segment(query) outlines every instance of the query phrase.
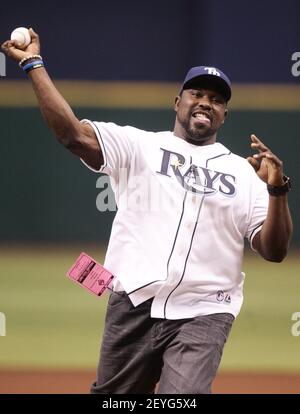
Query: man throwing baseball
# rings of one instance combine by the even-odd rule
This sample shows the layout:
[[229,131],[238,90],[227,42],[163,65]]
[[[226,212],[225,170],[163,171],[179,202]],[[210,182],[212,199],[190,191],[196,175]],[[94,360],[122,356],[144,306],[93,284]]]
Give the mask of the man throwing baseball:
[[193,67],[187,74],[175,102],[176,116],[174,130],[154,133],[127,126],[77,119],[70,107],[56,89],[45,70],[37,34],[30,28],[31,44],[24,50],[18,50],[13,41],[7,41],[1,46],[5,53],[18,62],[31,81],[43,116],[59,141],[93,170],[109,174],[119,209],[113,223],[111,235],[104,265],[116,276],[114,291],[110,296],[96,382],[92,386],[93,393],[154,393],[176,394],[209,393],[221,359],[223,348],[234,320],[242,307],[244,275],[242,271],[244,239],[248,239],[253,249],[268,261],[281,262],[286,256],[292,232],[292,224],[286,195],[290,188],[289,178],[284,175],[282,161],[257,137],[251,134],[251,147],[256,153],[246,160],[234,154],[217,140],[217,133],[226,119],[231,92],[231,84],[227,76],[219,69],[206,66]]

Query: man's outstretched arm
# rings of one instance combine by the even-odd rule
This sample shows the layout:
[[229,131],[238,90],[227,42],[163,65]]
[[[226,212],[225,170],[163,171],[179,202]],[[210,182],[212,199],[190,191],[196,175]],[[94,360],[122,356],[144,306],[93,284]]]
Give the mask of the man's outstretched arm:
[[[80,157],[89,165],[98,170],[103,163],[103,158],[99,144],[93,128],[87,124],[83,124],[77,119],[68,103],[57,90],[44,67],[40,67],[29,71],[28,76],[32,83],[34,91],[37,97],[40,109],[45,120],[61,144],[62,144],[72,152]],[[25,50],[21,50],[15,47],[14,41],[7,41],[3,43],[2,50],[10,57],[18,62],[27,57],[40,54],[40,44],[38,35],[30,28],[31,43]],[[25,62],[29,64],[34,58]]]
[[[287,194],[281,195],[269,195],[269,205],[266,219],[260,232],[255,235],[252,243],[254,248],[267,260],[277,262],[281,262],[286,256],[293,229],[292,221],[288,205]],[[285,184],[283,172],[283,165],[281,160],[275,155],[254,135],[251,136],[252,142],[251,147],[260,152],[252,157],[247,158],[250,164],[251,164],[260,178],[268,184],[272,186],[279,187]]]

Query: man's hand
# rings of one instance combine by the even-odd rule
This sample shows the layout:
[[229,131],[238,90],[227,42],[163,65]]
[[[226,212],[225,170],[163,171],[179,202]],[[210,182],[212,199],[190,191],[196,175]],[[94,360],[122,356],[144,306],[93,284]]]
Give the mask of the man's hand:
[[[267,216],[260,231],[254,237],[252,243],[254,248],[267,260],[275,262],[281,262],[286,256],[293,229],[292,221],[289,210],[287,198],[286,196],[281,197],[271,196],[269,202]],[[251,148],[258,151],[259,153],[247,158],[259,177],[265,182],[273,186],[281,186],[284,184],[283,167],[282,161],[267,148],[253,133],[251,136]]]
[[258,151],[259,153],[247,158],[248,161],[252,166],[255,170],[258,176],[265,182],[273,186],[280,186],[284,184],[283,171],[283,163],[277,156],[272,153],[270,149],[265,146],[253,133],[251,136],[252,143],[251,144],[251,148]]
[[40,45],[39,38],[38,34],[34,32],[35,31],[31,28],[30,27],[29,31],[31,38],[31,42],[27,47],[26,49],[22,50],[17,48],[16,46],[16,42],[14,41],[8,40],[3,43],[1,47],[5,54],[18,62],[24,58],[33,55],[40,54]]

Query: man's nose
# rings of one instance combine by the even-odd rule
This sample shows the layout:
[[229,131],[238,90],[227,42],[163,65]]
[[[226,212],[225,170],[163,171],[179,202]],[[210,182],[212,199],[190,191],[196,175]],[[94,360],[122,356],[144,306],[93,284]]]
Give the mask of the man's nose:
[[199,100],[198,105],[203,108],[207,109],[211,109],[212,105],[211,104],[210,98],[206,95],[202,96]]

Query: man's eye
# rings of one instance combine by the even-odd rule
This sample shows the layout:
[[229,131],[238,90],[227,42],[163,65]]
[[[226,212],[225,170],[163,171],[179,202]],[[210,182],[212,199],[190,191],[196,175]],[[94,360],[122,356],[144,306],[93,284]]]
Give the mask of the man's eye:
[[191,95],[192,93],[192,96],[198,97],[201,97],[202,95],[200,91],[192,91]]
[[223,99],[221,97],[215,96],[212,98],[212,101],[216,103],[221,104],[223,103]]

